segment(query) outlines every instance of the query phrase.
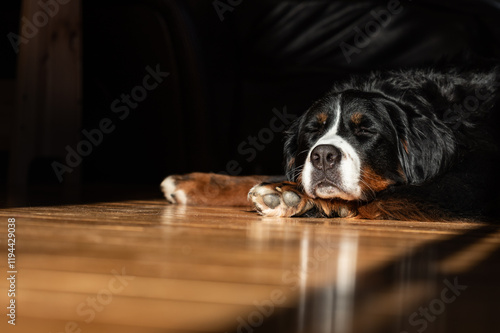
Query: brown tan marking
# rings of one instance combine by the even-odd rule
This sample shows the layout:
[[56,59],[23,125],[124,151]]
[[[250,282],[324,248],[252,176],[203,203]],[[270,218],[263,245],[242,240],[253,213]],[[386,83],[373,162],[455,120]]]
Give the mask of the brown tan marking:
[[338,200],[311,199],[313,204],[321,213],[323,215],[327,217],[353,218],[358,215],[357,208],[357,204],[353,202],[349,202],[340,200]]
[[351,116],[351,120],[354,124],[359,125],[361,123],[363,116],[361,113],[357,112],[355,113]]
[[328,114],[323,112],[318,114],[317,113],[316,117],[318,121],[318,122],[323,124],[327,122],[328,118]]
[[404,181],[405,182],[407,182],[407,178],[405,173],[401,165],[399,165],[397,171],[398,173]]
[[363,193],[368,193],[375,194],[372,192],[379,192],[386,189],[391,185],[394,184],[394,181],[386,178],[379,174],[369,167],[361,167],[361,178],[360,185]]
[[292,169],[294,166],[295,162],[295,158],[290,158],[290,160],[288,162],[287,167],[288,169]]
[[355,217],[358,219],[377,219],[390,220],[413,221],[450,221],[452,219],[436,207],[429,205],[398,198],[392,198],[388,199],[383,199],[374,201],[361,206],[358,209],[359,214]]
[[354,218],[354,219],[387,220],[416,221],[449,221],[453,219],[445,214],[446,213],[434,206],[411,201],[400,198],[392,198],[388,199],[381,199],[366,203],[359,203],[336,200],[324,200],[320,199],[314,200],[314,205],[324,216],[331,217]]
[[407,154],[409,154],[408,148],[408,144],[406,140],[402,139],[401,138],[401,142],[403,146],[403,147]]

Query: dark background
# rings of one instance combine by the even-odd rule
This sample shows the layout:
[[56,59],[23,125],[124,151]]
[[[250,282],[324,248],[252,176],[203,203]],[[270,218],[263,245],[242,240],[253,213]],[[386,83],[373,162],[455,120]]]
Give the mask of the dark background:
[[[103,1],[85,0],[83,4],[83,129],[90,130],[97,127],[101,119],[109,118],[116,122],[116,130],[105,138],[80,165],[82,189],[109,185],[103,197],[119,194],[125,197],[137,196],[144,188],[159,196],[158,185],[169,174],[195,171],[214,172],[228,171],[227,162],[236,161],[238,174],[280,174],[282,170],[282,135],[278,133],[253,158],[240,152],[238,147],[269,126],[276,108],[298,116],[334,82],[351,74],[382,68],[431,65],[438,61],[446,62],[465,53],[488,58],[500,58],[500,3],[492,0],[456,1],[400,1],[401,13],[391,15],[390,23],[376,31],[348,62],[341,50],[341,42],[355,47],[356,28],[366,33],[366,24],[376,21],[370,11],[387,11],[388,1],[289,1],[245,0],[223,13],[223,22],[215,9],[213,0],[191,0]],[[6,35],[19,29],[20,2],[11,1],[4,4],[0,16],[0,124],[0,183],[6,189],[11,142],[12,115],[15,111],[16,57]],[[154,67],[171,74],[121,121],[111,109],[112,102],[142,83],[147,66]],[[38,189],[46,187],[56,192],[65,184],[59,184],[50,165],[58,156],[39,156],[31,162],[28,183]],[[62,148],[69,143],[59,142]]]

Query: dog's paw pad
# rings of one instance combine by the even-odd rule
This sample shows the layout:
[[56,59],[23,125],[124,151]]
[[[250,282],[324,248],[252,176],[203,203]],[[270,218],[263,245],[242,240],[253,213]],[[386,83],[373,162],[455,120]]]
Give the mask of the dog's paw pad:
[[280,205],[281,204],[280,197],[278,194],[267,194],[262,197],[264,204],[270,208],[273,209]]
[[256,210],[263,216],[276,217],[284,217],[299,216],[312,208],[312,206],[307,198],[302,196],[294,190],[294,185],[283,183],[276,184],[263,184],[255,186],[249,193],[248,197],[252,202]]
[[290,207],[297,207],[300,203],[302,198],[299,195],[292,191],[287,191],[283,193],[282,197],[285,204]]
[[338,217],[343,218],[344,218],[348,217],[352,215],[352,211],[350,210],[346,207],[340,207],[337,212]]

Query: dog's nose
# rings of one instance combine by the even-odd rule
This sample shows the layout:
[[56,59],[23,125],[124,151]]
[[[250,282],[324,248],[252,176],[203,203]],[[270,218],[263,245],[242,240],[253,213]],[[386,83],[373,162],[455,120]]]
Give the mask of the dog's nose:
[[320,145],[315,147],[311,153],[311,162],[314,167],[319,170],[327,170],[333,168],[335,164],[339,162],[341,158],[341,153],[339,149],[332,145]]

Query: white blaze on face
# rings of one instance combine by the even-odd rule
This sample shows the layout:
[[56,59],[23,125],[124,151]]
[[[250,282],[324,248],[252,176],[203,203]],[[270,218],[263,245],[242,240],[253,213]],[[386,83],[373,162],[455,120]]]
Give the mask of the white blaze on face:
[[[361,189],[359,185],[360,175],[360,160],[359,156],[353,147],[340,136],[337,134],[340,125],[341,115],[340,100],[338,100],[336,105],[335,114],[335,120],[333,124],[328,130],[315,144],[310,150],[303,169],[302,178],[302,183],[307,194],[312,197],[327,198],[338,198],[346,200],[352,200],[359,199],[361,195]],[[314,189],[313,179],[312,175],[315,167],[311,164],[311,153],[318,145],[332,145],[339,149],[342,155],[338,169],[340,183],[336,184],[339,187],[323,187],[318,189]]]

